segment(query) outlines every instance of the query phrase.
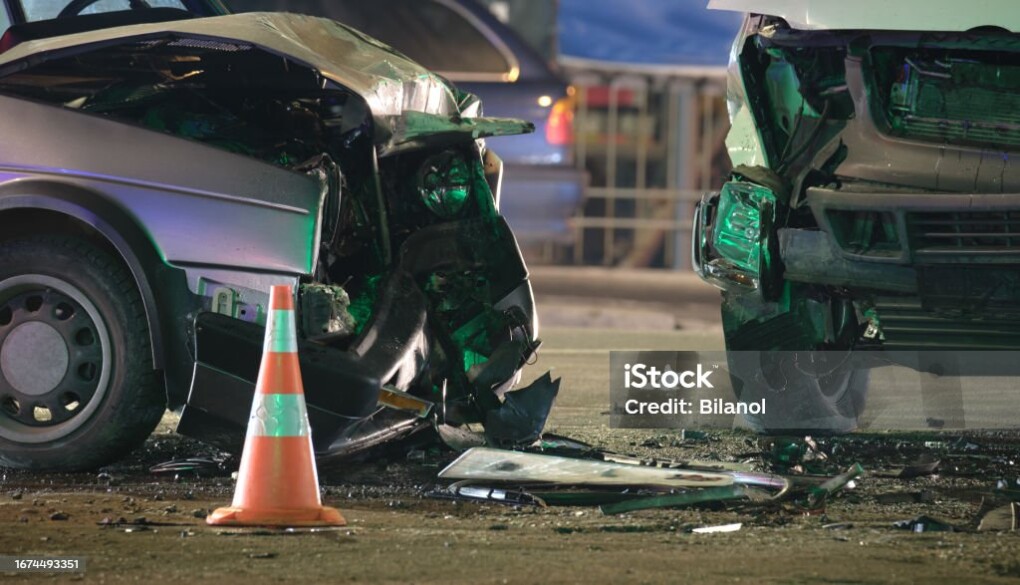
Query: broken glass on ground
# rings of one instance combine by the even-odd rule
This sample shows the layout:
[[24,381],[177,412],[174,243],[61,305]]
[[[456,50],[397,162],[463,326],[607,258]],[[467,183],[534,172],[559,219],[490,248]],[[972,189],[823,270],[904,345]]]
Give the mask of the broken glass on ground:
[[734,532],[739,531],[742,527],[742,523],[732,523],[730,524],[693,528],[690,532],[698,534],[717,533]]
[[674,508],[714,502],[721,502],[747,498],[750,494],[750,490],[741,485],[732,485],[723,487],[687,491],[681,493],[661,495],[638,499],[627,500],[616,503],[601,505],[602,514],[610,515],[652,508]]
[[954,532],[958,530],[952,525],[945,522],[926,515],[922,515],[912,519],[899,521],[892,523],[895,528],[903,529],[918,533],[923,532]]

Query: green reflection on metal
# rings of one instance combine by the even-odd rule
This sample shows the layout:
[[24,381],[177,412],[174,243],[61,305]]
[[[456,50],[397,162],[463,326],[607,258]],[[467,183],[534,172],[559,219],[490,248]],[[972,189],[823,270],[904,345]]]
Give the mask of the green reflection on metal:
[[718,220],[715,227],[712,244],[719,255],[737,267],[758,277],[763,265],[768,266],[771,260],[763,237],[764,229],[770,227],[762,224],[772,219],[767,214],[774,208],[775,197],[771,191],[763,187],[743,182],[730,182],[725,184],[721,190],[717,214]]
[[355,330],[356,334],[360,334],[364,329],[370,320],[373,313],[375,303],[378,297],[379,287],[382,277],[381,275],[373,275],[365,278],[364,284],[360,288],[357,293],[351,296],[351,300],[348,311],[355,321]]
[[449,218],[458,215],[465,205],[471,192],[471,174],[465,158],[451,150],[432,157],[425,162],[419,175],[419,192],[426,207],[440,217]]

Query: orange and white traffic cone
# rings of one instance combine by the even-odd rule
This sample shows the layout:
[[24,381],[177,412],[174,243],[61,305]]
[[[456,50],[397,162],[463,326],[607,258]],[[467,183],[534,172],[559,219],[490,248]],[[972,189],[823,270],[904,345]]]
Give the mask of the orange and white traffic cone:
[[206,520],[209,525],[260,526],[341,526],[347,523],[338,510],[321,505],[319,489],[297,352],[296,327],[292,288],[288,286],[272,286],[264,349],[232,506],[215,510]]

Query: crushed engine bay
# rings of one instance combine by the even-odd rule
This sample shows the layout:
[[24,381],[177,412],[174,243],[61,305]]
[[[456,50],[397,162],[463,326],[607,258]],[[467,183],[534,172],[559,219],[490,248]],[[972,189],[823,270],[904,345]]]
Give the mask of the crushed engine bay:
[[[498,213],[496,189],[501,163],[480,139],[485,136],[532,131],[526,122],[481,118],[478,99],[445,86],[449,101],[461,109],[448,115],[413,110],[377,113],[370,107],[378,95],[365,97],[308,66],[249,42],[169,35],[126,40],[44,60],[0,78],[0,92],[114,120],[210,146],[305,175],[320,187],[318,218],[308,229],[316,231],[313,269],[302,277],[299,296],[303,362],[316,450],[323,455],[344,456],[436,424],[488,423],[490,442],[499,445],[535,441],[559,386],[547,377],[528,388],[510,391],[540,343],[528,275],[510,228]],[[195,370],[179,431],[228,447],[240,446],[254,384],[264,312],[249,290],[221,286],[200,299],[201,308],[187,316]],[[186,161],[159,161],[187,173]],[[258,237],[287,237],[283,234],[254,234]]]

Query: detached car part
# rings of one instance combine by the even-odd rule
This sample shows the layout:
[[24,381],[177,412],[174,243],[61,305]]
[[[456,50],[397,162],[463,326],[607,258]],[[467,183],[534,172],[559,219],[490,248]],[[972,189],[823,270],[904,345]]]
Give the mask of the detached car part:
[[[0,148],[0,418],[0,463],[16,467],[73,469],[95,467],[118,457],[145,439],[167,407],[182,409],[179,431],[228,448],[240,444],[253,392],[270,285],[293,285],[302,326],[300,350],[314,443],[319,456],[344,457],[427,426],[499,420],[505,438],[525,440],[535,434],[535,419],[520,414],[522,404],[537,409],[542,422],[555,393],[542,381],[544,404],[510,399],[522,367],[538,348],[538,324],[527,269],[497,205],[501,163],[482,138],[533,131],[529,122],[481,117],[479,101],[385,46],[331,20],[269,12],[193,19],[138,10],[105,17],[141,23],[89,30],[70,36],[46,36],[45,22],[18,25],[21,41],[0,55],[0,132],[8,138]],[[519,433],[505,427],[515,419],[524,426]]]

